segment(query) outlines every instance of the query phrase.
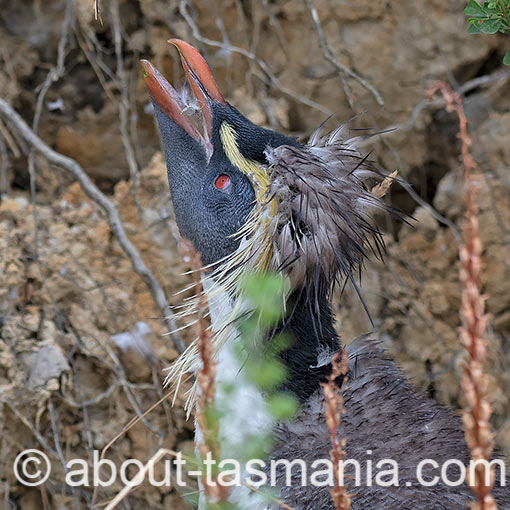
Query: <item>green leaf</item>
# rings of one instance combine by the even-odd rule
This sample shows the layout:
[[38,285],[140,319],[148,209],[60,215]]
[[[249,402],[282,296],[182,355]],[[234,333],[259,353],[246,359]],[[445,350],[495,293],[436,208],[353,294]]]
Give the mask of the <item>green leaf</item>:
[[501,7],[496,3],[498,2],[486,2],[484,6],[483,7],[486,13],[492,16],[493,17],[498,16],[501,12]]
[[261,433],[261,435],[250,435],[246,437],[244,443],[241,455],[241,457],[247,461],[251,459],[261,459],[265,458],[270,451],[272,447],[273,440],[271,434],[267,434]]
[[238,510],[238,506],[236,504],[228,502],[221,502],[217,503],[206,503],[206,506],[207,510]]
[[234,383],[228,383],[224,382],[226,383],[221,383],[222,391],[223,389],[224,394],[228,396],[233,394],[235,391],[237,387],[236,386]]
[[296,399],[293,395],[287,393],[279,392],[270,397],[268,401],[268,405],[269,411],[273,417],[279,420],[283,420],[288,419],[294,416],[298,410],[299,406]]
[[242,282],[242,291],[246,297],[250,300],[255,310],[254,315],[261,325],[266,327],[274,325],[282,316],[284,309],[283,305],[286,283],[284,279],[280,275],[272,274],[250,274],[244,276]]
[[242,287],[245,293],[248,297],[257,303],[263,303],[270,297],[283,294],[284,285],[282,280],[278,275],[272,274],[248,274],[243,277]]
[[259,324],[257,316],[253,317],[254,316],[242,320],[239,324],[239,330],[241,334],[242,343],[237,343],[234,345],[237,355],[242,357],[244,355],[244,351],[247,347],[255,345],[261,338],[265,330],[265,328],[261,330],[261,324]]
[[507,66],[510,66],[510,50],[508,51],[507,51],[505,55],[503,60],[503,64]]
[[474,17],[484,18],[488,16],[487,15],[485,9],[480,6],[475,0],[469,0],[464,12],[467,16]]
[[475,19],[475,22],[470,24],[468,28],[467,32],[471,34],[478,34],[482,33],[482,31],[479,23]]
[[487,34],[493,34],[497,32],[498,32],[501,27],[501,23],[502,23],[500,19],[490,19],[492,20],[488,20],[484,21],[479,25],[481,29],[481,32]]
[[219,420],[222,415],[218,409],[214,407],[207,407],[205,410],[205,415],[207,426],[210,431],[216,431],[219,425]]
[[259,387],[265,390],[269,390],[275,387],[285,381],[287,377],[287,371],[285,366],[277,360],[269,359],[263,359],[256,363],[247,366],[247,372],[251,380]]
[[287,334],[280,333],[271,339],[268,345],[268,354],[274,356],[284,351],[289,348],[293,344],[290,338]]

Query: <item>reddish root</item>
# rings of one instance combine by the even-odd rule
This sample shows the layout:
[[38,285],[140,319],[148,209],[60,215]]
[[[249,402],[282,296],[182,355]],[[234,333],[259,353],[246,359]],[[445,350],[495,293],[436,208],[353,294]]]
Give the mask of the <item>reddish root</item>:
[[330,492],[333,501],[337,510],[349,510],[351,507],[351,497],[348,493],[345,486],[341,482],[342,478],[339,473],[340,463],[345,454],[345,439],[338,438],[338,431],[341,421],[341,415],[345,413],[343,396],[335,380],[347,373],[348,363],[346,352],[343,350],[341,355],[336,353],[331,362],[332,366],[332,372],[327,378],[327,383],[322,384],[325,400],[325,412],[326,422],[331,438],[332,448],[330,452],[330,457],[334,467],[335,481],[335,486]]
[[[463,414],[466,441],[471,453],[472,460],[490,460],[493,450],[494,436],[490,425],[491,407],[488,395],[488,376],[484,372],[487,344],[486,334],[487,318],[485,311],[485,298],[480,292],[482,243],[479,230],[478,213],[472,174],[476,168],[476,164],[470,152],[471,140],[468,133],[467,122],[461,97],[444,82],[439,82],[425,94],[430,98],[438,92],[442,94],[447,112],[455,112],[459,121],[459,132],[458,136],[461,141],[466,197],[466,221],[463,229],[464,239],[459,251],[460,261],[460,280],[462,287],[462,299],[460,312],[462,325],[460,329],[461,340],[468,353],[468,360],[464,367],[461,382],[466,402]],[[473,479],[469,481],[477,500],[471,504],[471,510],[496,510],[497,506],[491,492],[494,482],[494,471],[484,463],[476,465]],[[489,474],[486,469],[491,469]]]

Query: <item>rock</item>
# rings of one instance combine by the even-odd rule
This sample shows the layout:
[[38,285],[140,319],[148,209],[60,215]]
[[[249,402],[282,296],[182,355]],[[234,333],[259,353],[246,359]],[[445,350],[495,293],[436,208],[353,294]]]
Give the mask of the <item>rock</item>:
[[[50,380],[59,378],[63,372],[70,370],[69,364],[61,350],[55,345],[48,345],[40,348],[37,352],[29,354],[25,358],[25,363],[27,367],[28,383],[28,388],[33,389],[39,387],[44,387]],[[52,388],[54,390],[58,389],[58,383],[57,386]]]

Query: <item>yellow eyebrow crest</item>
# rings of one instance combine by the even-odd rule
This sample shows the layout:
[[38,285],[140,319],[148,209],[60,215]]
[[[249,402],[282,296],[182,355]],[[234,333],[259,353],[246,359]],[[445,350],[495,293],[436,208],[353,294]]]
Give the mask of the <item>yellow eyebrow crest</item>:
[[225,153],[232,164],[238,168],[243,174],[247,175],[255,189],[256,197],[258,201],[263,200],[271,183],[269,176],[264,167],[257,162],[244,157],[240,152],[236,132],[232,125],[224,121],[220,127],[220,137]]

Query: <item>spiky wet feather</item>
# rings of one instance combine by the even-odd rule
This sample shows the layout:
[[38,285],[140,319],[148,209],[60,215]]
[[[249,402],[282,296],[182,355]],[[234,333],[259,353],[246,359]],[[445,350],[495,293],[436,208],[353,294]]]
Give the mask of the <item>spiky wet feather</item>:
[[268,147],[265,152],[269,164],[267,170],[271,183],[265,197],[256,204],[251,217],[239,234],[249,241],[245,243],[244,250],[251,250],[251,256],[243,256],[247,268],[258,270],[250,261],[257,261],[264,255],[266,269],[281,271],[289,277],[293,288],[306,288],[313,293],[319,277],[332,285],[345,276],[355,284],[353,276],[362,265],[370,248],[376,255],[383,252],[383,239],[376,222],[377,214],[389,211],[388,205],[368,191],[366,184],[368,180],[379,180],[383,177],[372,168],[370,162],[357,151],[355,147],[360,138],[343,141],[341,137],[345,124],[324,137],[318,129],[305,147],[281,146],[276,148]]

